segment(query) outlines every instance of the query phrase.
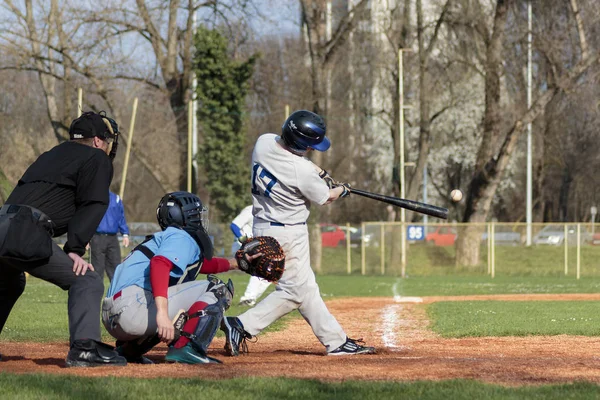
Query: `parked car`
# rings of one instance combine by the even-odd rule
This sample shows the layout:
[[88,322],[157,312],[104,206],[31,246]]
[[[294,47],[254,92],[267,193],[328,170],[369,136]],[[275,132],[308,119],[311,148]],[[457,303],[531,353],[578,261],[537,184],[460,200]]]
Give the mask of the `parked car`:
[[[563,245],[565,238],[565,232],[564,225],[557,224],[553,224],[545,227],[534,236],[533,243],[536,245]],[[567,225],[567,239],[569,245],[577,245],[577,230],[575,225]],[[592,243],[592,236],[585,227],[581,227],[581,235],[580,239],[582,244],[588,244]]]
[[457,235],[456,228],[449,226],[439,226],[435,227],[433,231],[428,233],[425,237],[426,244],[432,244],[438,246],[451,246],[455,243]]
[[[521,235],[519,232],[515,232],[508,226],[504,226],[500,225],[494,227],[494,234],[493,236],[494,240],[494,244],[501,245],[511,245],[515,246],[522,243],[521,239]],[[488,242],[488,233],[486,230],[482,235],[482,241]]]
[[350,245],[353,247],[362,246],[363,239],[366,246],[378,246],[378,242],[375,239],[373,233],[367,233],[363,235],[361,228],[353,227],[352,226],[348,227],[340,224],[339,228],[345,232],[346,234],[350,233]]
[[324,223],[320,224],[322,240],[322,247],[337,247],[340,243],[345,241],[345,234],[343,230],[337,225],[333,224],[327,224]]

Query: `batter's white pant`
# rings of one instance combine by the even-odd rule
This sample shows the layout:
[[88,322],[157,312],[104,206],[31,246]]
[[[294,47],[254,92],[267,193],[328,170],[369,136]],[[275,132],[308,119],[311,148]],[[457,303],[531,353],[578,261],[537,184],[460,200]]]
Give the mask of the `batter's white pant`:
[[[113,296],[104,298],[102,305],[102,320],[105,327],[110,334],[117,339],[127,341],[154,335],[157,331],[156,317],[157,311],[155,302],[151,291],[132,285]],[[170,318],[174,319],[180,309],[187,311],[195,302],[202,301],[208,304],[216,303],[217,299],[212,291],[206,292],[210,282],[208,280],[187,282],[179,285],[168,287],[168,313]]]
[[320,294],[313,270],[310,265],[309,239],[307,225],[271,226],[269,222],[254,219],[253,236],[271,236],[277,239],[282,246],[286,256],[285,270],[274,291],[254,307],[239,316],[245,330],[252,335],[256,335],[275,321],[293,310],[297,309],[312,328],[314,334],[325,347],[328,352],[334,350],[346,342],[346,335],[343,329],[327,308]]
[[264,279],[254,276],[252,276],[249,281],[244,294],[240,299],[240,301],[255,301],[266,291],[270,284],[270,282]]

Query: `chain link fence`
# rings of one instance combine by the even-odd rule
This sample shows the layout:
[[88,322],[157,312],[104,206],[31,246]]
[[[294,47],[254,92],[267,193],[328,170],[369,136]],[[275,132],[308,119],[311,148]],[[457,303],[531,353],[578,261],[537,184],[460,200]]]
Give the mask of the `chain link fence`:
[[[372,221],[354,225],[320,224],[322,249],[321,268],[323,274],[343,274],[403,276],[427,276],[456,275],[505,276],[600,277],[600,229],[591,223],[535,223],[531,225],[531,245],[527,244],[527,223],[496,223],[466,224],[460,223],[424,224]],[[232,257],[231,250],[234,238],[227,223],[210,223],[210,234],[214,244],[215,255],[221,257]],[[472,247],[468,250],[478,252],[477,262],[472,265],[461,265],[457,260],[457,246],[468,228],[475,229],[479,239],[477,248]],[[123,257],[148,235],[160,229],[157,224],[145,223],[131,223],[131,247],[122,249]],[[404,258],[402,254],[402,239],[406,242]]]

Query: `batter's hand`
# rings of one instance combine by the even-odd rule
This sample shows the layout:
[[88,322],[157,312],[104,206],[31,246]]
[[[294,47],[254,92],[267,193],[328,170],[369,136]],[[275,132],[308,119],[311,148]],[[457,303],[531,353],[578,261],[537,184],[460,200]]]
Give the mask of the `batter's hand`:
[[73,267],[73,272],[75,272],[75,275],[85,275],[88,269],[94,271],[93,265],[87,262],[81,257],[78,254],[70,252],[72,253],[68,253],[68,255],[73,261],[74,262]]
[[159,311],[157,314],[156,319],[158,330],[158,335],[162,342],[169,343],[174,339],[175,335],[175,329],[173,323],[169,317],[168,313]]
[[339,183],[339,186],[337,187],[341,187],[343,188],[343,192],[340,195],[340,197],[346,197],[350,195],[351,191],[351,187],[349,183]]

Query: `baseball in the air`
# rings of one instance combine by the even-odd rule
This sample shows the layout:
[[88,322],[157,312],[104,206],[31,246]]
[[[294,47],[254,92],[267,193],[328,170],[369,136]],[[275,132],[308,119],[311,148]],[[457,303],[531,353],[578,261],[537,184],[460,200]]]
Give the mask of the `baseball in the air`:
[[459,202],[462,199],[463,195],[460,189],[455,189],[451,191],[450,195],[451,199],[455,202]]

